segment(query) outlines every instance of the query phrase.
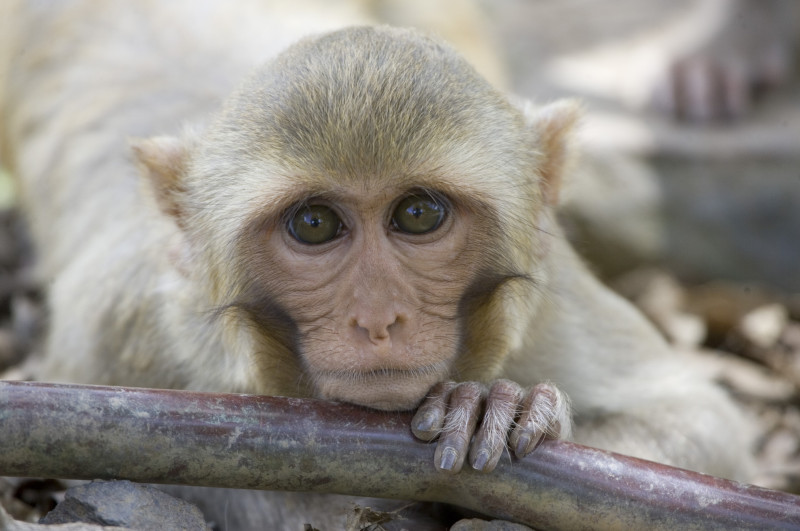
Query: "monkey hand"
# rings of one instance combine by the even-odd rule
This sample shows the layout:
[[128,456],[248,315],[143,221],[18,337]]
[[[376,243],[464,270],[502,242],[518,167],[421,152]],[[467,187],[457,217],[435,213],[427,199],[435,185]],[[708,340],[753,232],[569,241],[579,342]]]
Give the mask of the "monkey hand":
[[[721,9],[706,13],[698,12],[684,32],[678,32],[672,37],[675,41],[666,45],[667,59],[664,70],[653,88],[651,102],[654,107],[679,118],[700,122],[705,122],[722,119],[738,119],[745,115],[758,95],[766,89],[773,89],[789,79],[797,50],[794,44],[796,28],[793,23],[797,15],[797,8],[790,3],[761,1],[718,2]],[[698,36],[691,34],[698,29],[703,32]]]
[[468,454],[470,465],[477,470],[489,473],[495,468],[508,443],[517,458],[522,458],[534,450],[544,438],[567,438],[571,430],[568,399],[553,385],[544,382],[526,390],[513,381],[500,379],[494,382],[489,389],[479,382],[443,382],[436,385],[422,403],[412,420],[412,431],[417,438],[427,441],[439,438],[435,456],[435,466],[445,472],[458,473]]

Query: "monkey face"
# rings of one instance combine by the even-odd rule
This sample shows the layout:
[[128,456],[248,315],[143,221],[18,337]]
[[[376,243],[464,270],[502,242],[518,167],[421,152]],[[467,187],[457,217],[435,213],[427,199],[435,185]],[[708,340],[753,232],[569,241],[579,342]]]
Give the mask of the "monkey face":
[[479,263],[469,242],[475,216],[442,193],[424,188],[383,190],[365,194],[364,190],[343,188],[334,192],[314,195],[296,202],[262,232],[263,261],[258,273],[261,285],[268,285],[272,300],[285,312],[294,329],[294,348],[315,396],[356,403],[382,409],[409,409],[417,405],[428,390],[437,382],[450,376],[461,340],[460,302]]
[[434,384],[444,379],[492,379],[509,350],[519,344],[522,325],[517,322],[532,290],[514,288],[508,280],[529,279],[539,257],[540,222],[549,216],[543,193],[552,164],[534,144],[546,151],[562,125],[561,113],[546,111],[534,121],[486,82],[450,48],[406,30],[357,28],[301,42],[253,74],[231,98],[200,136],[178,145],[164,139],[139,146],[138,158],[153,183],[160,209],[173,217],[186,238],[188,274],[212,307],[244,310],[242,325],[226,330],[228,352],[238,362],[246,356],[256,368],[253,375],[239,375],[245,389],[278,394],[311,395],[386,409],[410,409],[417,405]]

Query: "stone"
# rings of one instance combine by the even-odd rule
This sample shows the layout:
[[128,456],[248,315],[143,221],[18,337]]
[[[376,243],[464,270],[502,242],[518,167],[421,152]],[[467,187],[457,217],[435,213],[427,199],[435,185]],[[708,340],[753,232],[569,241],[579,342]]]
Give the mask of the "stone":
[[128,481],[95,481],[67,489],[64,500],[42,519],[43,524],[61,524],[79,522],[144,530],[156,530],[161,531],[194,529],[199,530],[208,528],[199,509],[190,503],[171,496],[152,486],[138,484]]

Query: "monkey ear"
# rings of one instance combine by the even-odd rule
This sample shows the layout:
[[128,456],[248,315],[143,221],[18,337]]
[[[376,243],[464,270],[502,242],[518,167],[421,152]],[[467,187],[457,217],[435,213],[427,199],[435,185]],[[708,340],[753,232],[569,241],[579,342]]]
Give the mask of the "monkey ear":
[[182,180],[185,173],[188,159],[185,143],[179,138],[166,136],[143,139],[134,139],[130,141],[131,148],[142,173],[146,178],[158,206],[164,213],[174,218],[181,227],[182,213],[179,198],[180,193],[184,190]]
[[582,114],[581,104],[575,100],[560,100],[542,107],[537,107],[526,101],[522,107],[526,120],[534,135],[537,150],[541,156],[538,162],[540,174],[543,180],[542,185],[545,199],[550,205],[557,206],[563,176],[576,157],[572,144],[573,131]]

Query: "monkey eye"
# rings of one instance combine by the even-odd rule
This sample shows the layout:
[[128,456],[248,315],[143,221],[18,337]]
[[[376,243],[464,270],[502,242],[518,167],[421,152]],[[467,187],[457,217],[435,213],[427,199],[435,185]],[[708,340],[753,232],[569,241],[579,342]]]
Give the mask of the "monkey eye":
[[302,243],[315,245],[325,243],[335,238],[340,232],[343,225],[341,219],[331,208],[323,205],[302,205],[294,214],[288,222],[289,233],[297,240]]
[[392,220],[394,227],[403,232],[410,234],[424,234],[436,230],[445,218],[446,208],[443,202],[438,200],[431,196],[412,194],[401,200],[393,213]]

